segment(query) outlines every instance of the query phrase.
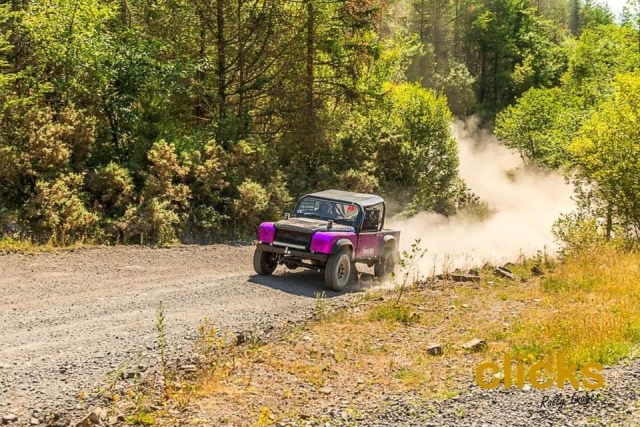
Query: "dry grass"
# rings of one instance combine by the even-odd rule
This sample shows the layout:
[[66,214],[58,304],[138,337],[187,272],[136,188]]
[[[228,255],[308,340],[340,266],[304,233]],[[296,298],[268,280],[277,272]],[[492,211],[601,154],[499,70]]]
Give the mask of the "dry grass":
[[[548,358],[560,351],[579,366],[588,362],[614,363],[630,355],[640,342],[640,258],[637,254],[621,253],[609,248],[600,248],[591,252],[575,256],[558,266],[546,264],[543,278],[530,278],[531,261],[512,268],[520,277],[529,277],[528,282],[510,281],[493,277],[489,270],[482,272],[484,278],[482,284],[462,284],[440,283],[430,286],[408,289],[397,306],[394,294],[369,294],[351,309],[322,316],[322,320],[294,328],[277,341],[248,349],[234,361],[234,370],[223,378],[203,380],[199,386],[202,411],[212,423],[230,425],[267,425],[283,419],[303,419],[341,404],[353,415],[370,402],[382,403],[385,396],[413,392],[422,398],[445,399],[457,395],[474,380],[475,367],[485,360],[501,361],[505,354],[517,355],[529,363]],[[475,337],[487,340],[488,350],[471,354],[460,346]],[[442,356],[429,356],[425,350],[432,343],[440,343],[445,351]]]
[[571,257],[552,275],[542,281],[537,291],[543,300],[538,306],[530,307],[511,333],[505,337],[516,352],[533,354],[537,358],[553,353],[564,353],[569,361],[576,363],[579,367],[589,362],[597,362],[607,365],[613,364],[630,354],[640,342],[640,255],[633,253],[624,253],[608,247],[600,247]]
[[0,253],[20,253],[25,254],[44,253],[61,252],[82,249],[98,248],[100,245],[88,243],[83,243],[79,242],[63,246],[58,246],[50,243],[44,244],[35,244],[28,240],[20,239],[16,239],[12,237],[0,238]]
[[[77,242],[63,246],[50,243],[40,244],[32,243],[31,241],[22,239],[16,239],[11,237],[0,238],[0,254],[5,253],[16,253],[27,254],[63,252],[72,251],[82,249],[98,249],[107,246],[113,246],[109,244],[103,244],[91,241]],[[173,242],[160,245],[146,245],[149,247],[168,248],[179,247],[183,244],[179,242]],[[132,247],[137,245],[128,245]]]

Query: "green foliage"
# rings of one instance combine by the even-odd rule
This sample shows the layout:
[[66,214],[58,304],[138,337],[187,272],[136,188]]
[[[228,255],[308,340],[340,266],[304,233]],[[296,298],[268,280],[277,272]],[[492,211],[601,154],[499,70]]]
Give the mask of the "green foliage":
[[465,65],[458,62],[452,61],[448,64],[448,68],[444,70],[442,74],[434,74],[434,86],[436,90],[441,90],[445,95],[452,113],[459,116],[464,116],[472,113],[475,100],[474,86],[476,82],[476,79]]
[[530,89],[513,105],[498,114],[496,121],[496,134],[510,147],[519,150],[524,158],[547,167],[555,168],[574,165],[568,149],[583,124],[599,106],[600,103],[612,96],[613,90],[612,82],[616,74],[630,72],[640,67],[640,51],[637,44],[637,32],[631,28],[621,27],[614,25],[587,27],[575,45],[570,56],[568,69],[562,78],[562,85],[552,89]]
[[394,152],[392,156],[378,155],[378,173],[388,181],[394,182],[403,186],[408,194],[412,195],[409,211],[414,212],[425,210],[434,210],[444,200],[451,199],[457,174],[459,160],[457,153],[457,146],[450,129],[451,115],[445,98],[434,94],[414,84],[404,84],[392,88],[388,127],[390,135],[381,150]]
[[155,197],[136,206],[132,206],[128,208],[117,225],[123,242],[128,243],[137,243],[144,244],[155,243],[163,245],[175,242],[177,239],[177,229],[181,219],[175,211],[170,208],[170,201]]
[[234,217],[238,224],[247,224],[248,229],[254,228],[259,224],[262,214],[268,209],[269,197],[265,188],[260,184],[248,179],[238,187],[239,198],[235,200],[233,205],[234,213]]
[[130,173],[127,169],[111,162],[107,166],[97,169],[88,182],[88,187],[91,192],[96,198],[97,205],[96,208],[107,213],[121,213],[135,200],[135,190],[132,178]]
[[636,176],[640,166],[635,153],[639,152],[637,122],[639,117],[640,89],[637,72],[640,67],[639,31],[632,25],[617,26],[606,22],[602,25],[586,25],[571,52],[568,69],[562,78],[562,84],[552,89],[530,89],[516,103],[499,114],[496,121],[496,133],[509,147],[517,149],[525,159],[547,167],[563,169],[575,185],[578,210],[559,219],[554,230],[556,236],[565,246],[566,251],[573,252],[610,240],[627,245],[629,236],[637,239],[640,228],[639,206],[637,196],[640,186]]
[[528,91],[520,98],[515,106],[511,106],[502,111],[496,118],[496,135],[510,148],[517,149],[525,160],[534,161],[539,164],[552,168],[560,167],[567,160],[566,147],[572,136],[577,130],[572,116],[576,114],[576,107],[571,104],[571,99],[558,88],[551,89],[532,89]]
[[451,110],[459,116],[472,112],[481,113],[489,119],[531,87],[541,88],[555,86],[566,67],[567,58],[564,46],[567,33],[557,22],[545,16],[543,2],[523,0],[503,0],[485,1],[467,0],[460,2],[436,0],[413,0],[408,28],[418,34],[421,47],[409,69],[409,77],[425,86],[446,94]]
[[579,213],[574,213],[561,216],[554,225],[553,230],[554,235],[563,245],[562,251],[565,255],[585,251],[602,245],[607,241],[606,230],[599,226],[596,218],[592,216],[586,216]]
[[640,128],[637,121],[640,116],[640,77],[634,74],[618,75],[613,85],[613,96],[600,104],[598,110],[582,126],[577,137],[569,147],[580,177],[584,178],[587,183],[593,184],[597,197],[608,204],[610,220],[621,226],[636,237],[640,237],[640,201],[637,196],[640,192],[640,159],[638,155],[640,151]]
[[616,74],[637,71],[640,67],[640,54],[637,31],[629,27],[613,25],[607,25],[589,29],[583,32],[570,59],[568,72],[563,79],[568,89],[582,98],[585,105],[595,105],[602,99],[611,94],[611,82]]

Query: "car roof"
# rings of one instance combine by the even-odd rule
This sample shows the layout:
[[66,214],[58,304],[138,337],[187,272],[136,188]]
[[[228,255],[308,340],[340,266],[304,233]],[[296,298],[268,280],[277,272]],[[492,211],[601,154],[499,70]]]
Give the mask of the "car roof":
[[371,194],[360,193],[331,189],[318,192],[306,194],[305,196],[310,196],[357,204],[364,206],[371,206],[384,202],[384,200],[379,196]]

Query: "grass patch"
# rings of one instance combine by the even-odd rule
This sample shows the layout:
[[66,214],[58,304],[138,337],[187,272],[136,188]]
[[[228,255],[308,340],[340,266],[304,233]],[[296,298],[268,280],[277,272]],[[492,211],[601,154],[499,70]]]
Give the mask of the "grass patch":
[[399,322],[408,325],[416,322],[418,315],[410,306],[403,304],[398,305],[389,303],[385,303],[374,307],[370,310],[368,317],[369,320],[378,321],[384,321]]
[[0,239],[0,252],[26,252],[39,250],[44,251],[49,251],[52,249],[50,247],[34,245],[30,242],[25,240],[20,240],[10,237],[7,237]]

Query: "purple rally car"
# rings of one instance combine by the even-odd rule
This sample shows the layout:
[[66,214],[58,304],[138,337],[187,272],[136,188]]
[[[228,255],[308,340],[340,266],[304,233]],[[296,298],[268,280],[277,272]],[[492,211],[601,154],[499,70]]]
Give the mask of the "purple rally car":
[[290,269],[301,267],[324,271],[326,287],[339,292],[357,279],[356,263],[361,263],[374,268],[374,274],[378,277],[385,276],[393,271],[399,258],[398,248],[400,232],[384,229],[386,205],[382,198],[375,195],[334,190],[328,190],[305,195],[299,199],[292,214],[286,214],[285,219],[275,222],[265,222],[260,225],[258,233],[258,241],[253,260],[254,270],[261,275],[271,275],[279,264],[283,264]]

